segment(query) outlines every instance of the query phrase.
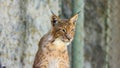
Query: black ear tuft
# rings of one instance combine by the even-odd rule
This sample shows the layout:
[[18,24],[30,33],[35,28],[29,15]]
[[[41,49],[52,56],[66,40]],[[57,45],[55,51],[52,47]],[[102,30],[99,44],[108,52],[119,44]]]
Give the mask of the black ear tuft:
[[50,10],[53,16],[54,15],[55,15],[53,11],[51,10]]
[[55,26],[58,22],[58,17],[56,15],[52,15],[51,20],[52,27],[53,26]]

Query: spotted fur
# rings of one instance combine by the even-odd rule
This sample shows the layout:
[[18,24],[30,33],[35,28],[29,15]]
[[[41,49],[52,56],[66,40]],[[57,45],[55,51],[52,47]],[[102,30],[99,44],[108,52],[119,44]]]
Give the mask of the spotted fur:
[[50,31],[45,35],[42,37],[40,41],[38,46],[39,46],[38,50],[36,54],[33,66],[33,68],[70,68],[69,59],[67,49],[67,45],[69,45],[73,39],[75,31],[75,26],[78,15],[78,14],[75,15],[69,19],[61,19],[57,16],[54,13],[51,18],[51,23],[52,27]]

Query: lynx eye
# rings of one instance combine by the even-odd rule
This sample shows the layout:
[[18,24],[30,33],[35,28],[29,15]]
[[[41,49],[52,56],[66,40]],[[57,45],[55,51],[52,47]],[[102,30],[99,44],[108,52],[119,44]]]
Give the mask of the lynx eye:
[[66,30],[64,29],[61,30],[64,32],[66,32]]

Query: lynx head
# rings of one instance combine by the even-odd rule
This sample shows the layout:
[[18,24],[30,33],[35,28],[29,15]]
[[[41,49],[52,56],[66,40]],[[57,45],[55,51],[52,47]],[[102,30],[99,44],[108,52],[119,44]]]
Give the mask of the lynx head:
[[70,43],[73,39],[75,32],[75,27],[78,16],[78,14],[76,14],[69,19],[62,19],[57,16],[54,14],[53,14],[51,18],[52,30],[52,34],[55,39],[59,38],[61,41],[65,42],[69,42]]

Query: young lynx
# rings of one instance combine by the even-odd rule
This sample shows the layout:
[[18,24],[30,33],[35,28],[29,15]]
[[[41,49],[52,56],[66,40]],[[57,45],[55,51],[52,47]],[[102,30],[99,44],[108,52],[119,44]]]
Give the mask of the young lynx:
[[51,23],[52,27],[50,31],[45,35],[42,37],[39,43],[39,48],[36,54],[33,66],[33,68],[70,68],[69,59],[67,49],[67,45],[69,45],[73,39],[75,31],[75,24],[77,23],[75,23],[78,17],[78,14],[76,14],[72,17],[69,19],[61,19],[53,13],[52,17],[51,18]]

